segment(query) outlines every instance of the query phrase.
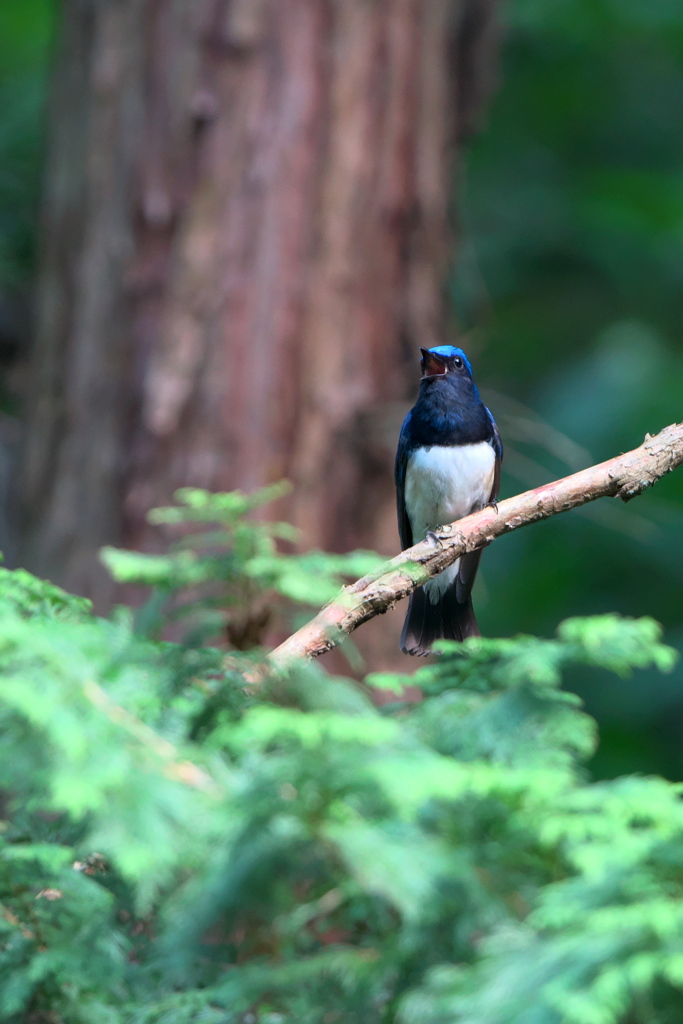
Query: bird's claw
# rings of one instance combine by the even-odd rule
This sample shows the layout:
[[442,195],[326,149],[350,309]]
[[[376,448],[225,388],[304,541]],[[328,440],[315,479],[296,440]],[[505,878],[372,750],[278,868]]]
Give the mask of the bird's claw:
[[493,499],[488,502],[486,507],[490,507],[494,509],[496,513],[497,514],[499,510],[498,505],[498,501]]
[[442,542],[438,535],[433,531],[429,530],[426,534],[426,539],[430,540],[435,546],[442,547]]

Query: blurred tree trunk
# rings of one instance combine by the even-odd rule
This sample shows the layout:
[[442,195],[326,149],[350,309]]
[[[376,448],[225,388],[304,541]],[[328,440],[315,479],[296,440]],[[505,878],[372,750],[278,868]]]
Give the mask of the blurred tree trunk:
[[25,564],[105,606],[112,592],[95,554],[105,542],[151,549],[155,542],[144,515],[181,486],[246,490],[287,476],[296,486],[288,507],[277,510],[302,527],[304,543],[340,550],[365,544],[389,553],[397,549],[391,462],[400,418],[416,386],[418,347],[444,340],[443,283],[451,250],[447,212],[453,176],[453,145],[469,123],[481,87],[490,77],[491,0],[63,0],[63,23],[52,97],[52,126],[43,223],[43,249],[23,483]]

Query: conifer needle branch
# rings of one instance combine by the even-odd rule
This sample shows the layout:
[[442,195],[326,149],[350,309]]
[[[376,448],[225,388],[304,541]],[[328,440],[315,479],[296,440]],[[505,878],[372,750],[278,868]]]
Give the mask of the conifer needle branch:
[[439,545],[431,539],[420,542],[382,565],[374,572],[347,586],[308,623],[287,639],[270,654],[270,664],[280,670],[295,660],[315,658],[336,646],[360,625],[377,615],[382,614],[464,554],[486,546],[501,535],[607,496],[630,500],[683,463],[683,423],[670,425],[654,436],[647,435],[642,446],[610,460],[499,502],[497,509],[489,507],[442,528],[438,533]]
[[184,784],[216,795],[219,791],[213,779],[197,766],[190,762],[178,760],[178,753],[174,745],[111,699],[104,689],[92,680],[87,680],[83,687],[84,696],[111,721],[134,737],[141,745],[149,750],[162,762],[164,775]]

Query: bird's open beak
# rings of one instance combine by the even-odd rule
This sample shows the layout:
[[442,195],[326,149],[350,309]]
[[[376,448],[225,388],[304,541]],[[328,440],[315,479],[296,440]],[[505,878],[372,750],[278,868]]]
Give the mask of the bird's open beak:
[[421,347],[422,358],[421,362],[422,372],[422,379],[446,375],[447,371],[447,367],[445,361],[434,353],[427,349]]

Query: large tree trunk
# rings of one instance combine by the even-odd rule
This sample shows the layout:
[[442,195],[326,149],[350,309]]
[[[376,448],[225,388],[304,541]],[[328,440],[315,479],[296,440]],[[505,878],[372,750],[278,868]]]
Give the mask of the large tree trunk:
[[447,211],[453,167],[453,144],[466,122],[489,57],[481,52],[492,21],[487,0],[64,0],[61,51],[55,75],[40,284],[23,491],[26,564],[105,606],[112,592],[95,554],[104,543],[154,547],[144,514],[183,486],[250,489],[287,476],[296,486],[288,508],[278,509],[302,527],[304,543],[339,550],[365,544],[389,553],[397,547],[391,462],[401,412],[415,389],[418,348],[444,339],[442,284],[450,253]]

